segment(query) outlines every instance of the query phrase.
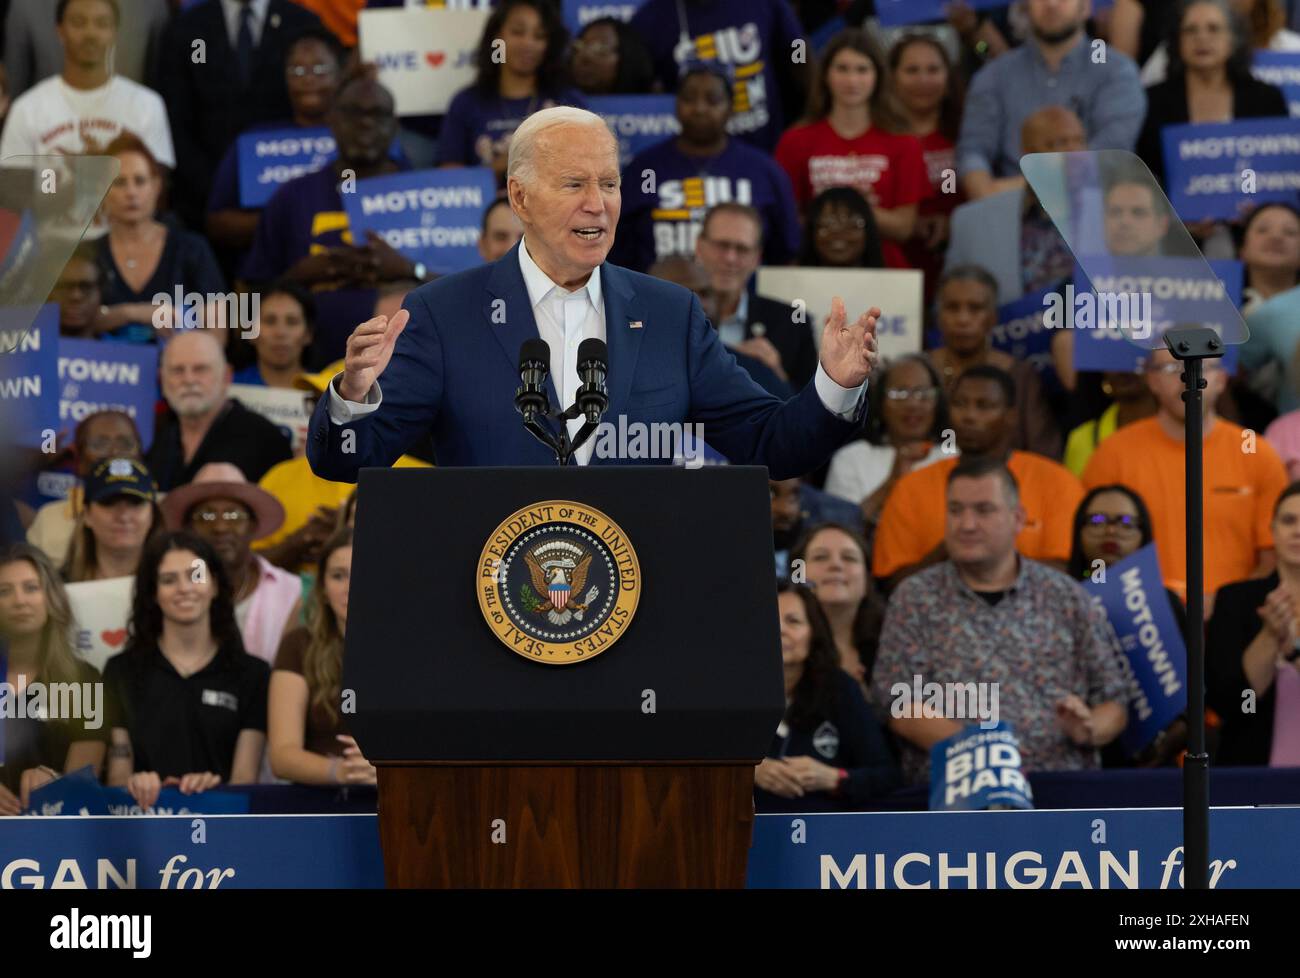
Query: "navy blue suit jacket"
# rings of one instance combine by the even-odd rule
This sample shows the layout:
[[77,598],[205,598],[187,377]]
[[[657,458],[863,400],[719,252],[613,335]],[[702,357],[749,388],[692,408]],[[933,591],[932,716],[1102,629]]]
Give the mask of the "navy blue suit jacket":
[[[514,406],[520,348],[525,340],[539,336],[520,266],[517,246],[499,261],[437,279],[411,292],[403,303],[411,317],[379,382],[383,400],[378,410],[347,425],[335,425],[328,416],[329,392],[320,398],[310,424],[306,453],[314,473],[332,481],[355,482],[362,467],[389,466],[429,431],[439,466],[554,465],[554,454],[526,431]],[[607,422],[673,423],[702,423],[704,440],[733,463],[767,465],[773,478],[782,479],[811,472],[854,435],[862,421],[847,422],[824,407],[812,382],[786,402],[766,392],[740,367],[709,324],[695,295],[685,288],[607,263],[600,266],[609,358]],[[593,454],[590,464],[649,464],[671,460],[605,459]],[[344,431],[354,431],[350,453],[344,453]],[[551,403],[558,406],[553,381],[547,380]]]

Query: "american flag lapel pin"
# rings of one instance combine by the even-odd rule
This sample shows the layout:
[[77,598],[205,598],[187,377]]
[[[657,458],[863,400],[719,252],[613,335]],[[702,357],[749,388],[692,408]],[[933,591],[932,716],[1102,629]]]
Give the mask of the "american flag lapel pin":
[[638,320],[633,320],[628,322],[629,329],[641,329],[643,325],[642,321]]

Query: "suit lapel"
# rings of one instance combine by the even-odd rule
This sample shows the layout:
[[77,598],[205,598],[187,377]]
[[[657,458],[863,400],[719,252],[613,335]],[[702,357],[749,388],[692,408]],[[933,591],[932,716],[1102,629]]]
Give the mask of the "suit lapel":
[[200,25],[197,36],[209,38],[209,44],[214,44],[217,50],[209,52],[211,62],[220,65],[233,65],[234,52],[227,30],[227,25],[223,9],[220,3],[197,7],[202,13],[195,16],[202,16],[207,22],[206,29]]
[[[644,332],[653,325],[645,321],[631,279],[625,270],[606,262],[601,267],[601,281],[605,314],[606,340],[609,356],[609,375],[608,386],[610,401],[607,418],[624,414]],[[485,326],[491,333],[516,374],[520,348],[527,339],[540,337],[520,266],[517,245],[494,265],[488,280],[486,300],[482,309]],[[553,379],[548,371],[547,390],[552,404],[562,409]]]
[[[517,376],[520,350],[526,340],[540,337],[519,263],[518,249],[521,245],[517,244],[507,254],[495,263],[488,281],[487,296],[483,309],[486,328],[492,333],[510,364],[513,373]],[[560,408],[557,390],[549,371],[548,362],[547,389],[551,404]]]
[[606,338],[609,357],[608,387],[610,402],[606,417],[615,418],[624,414],[643,336],[652,324],[645,321],[630,275],[623,269],[606,262],[601,267],[601,282],[604,299]]

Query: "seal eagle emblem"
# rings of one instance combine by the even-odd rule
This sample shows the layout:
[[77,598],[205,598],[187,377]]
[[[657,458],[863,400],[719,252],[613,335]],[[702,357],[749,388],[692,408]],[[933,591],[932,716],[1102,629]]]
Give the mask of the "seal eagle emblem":
[[522,508],[503,521],[490,536],[480,556],[477,587],[480,609],[489,628],[505,646],[525,658],[548,664],[569,664],[589,659],[608,649],[623,635],[635,612],[641,589],[639,562],[625,532],[602,512],[578,502],[554,499]]

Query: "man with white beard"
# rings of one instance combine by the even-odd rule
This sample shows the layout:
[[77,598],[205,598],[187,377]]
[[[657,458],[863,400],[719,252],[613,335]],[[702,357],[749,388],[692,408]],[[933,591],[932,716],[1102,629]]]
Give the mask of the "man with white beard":
[[234,463],[250,482],[257,482],[274,465],[293,458],[289,439],[280,428],[227,396],[232,374],[221,345],[225,332],[196,329],[179,333],[164,345],[159,368],[163,396],[169,406],[146,456],[147,465],[163,493],[191,481],[199,469],[211,462]]

